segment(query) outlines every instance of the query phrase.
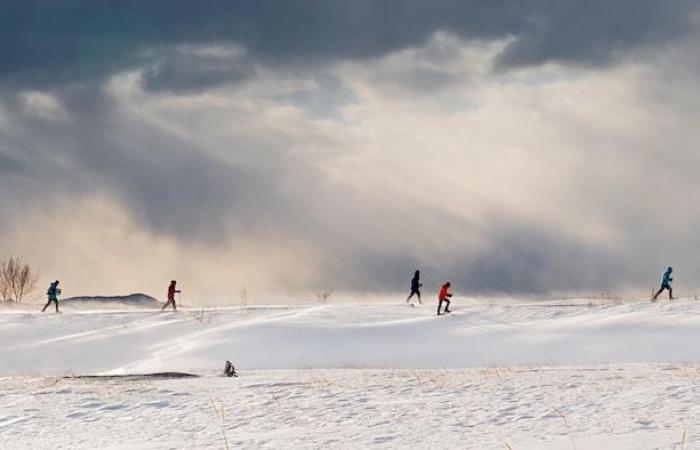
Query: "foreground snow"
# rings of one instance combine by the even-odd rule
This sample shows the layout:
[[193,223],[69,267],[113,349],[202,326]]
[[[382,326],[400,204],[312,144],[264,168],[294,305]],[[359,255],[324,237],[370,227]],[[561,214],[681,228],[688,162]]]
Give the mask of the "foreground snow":
[[0,379],[0,447],[5,448],[227,448],[251,448],[318,449],[378,447],[385,448],[553,449],[622,449],[684,448],[694,448],[700,445],[700,391],[698,368],[672,365],[626,365],[590,368],[504,368],[449,370],[374,370],[370,369],[263,371],[244,372],[241,377],[168,380],[92,380],[14,377]]
[[[359,448],[366,447],[511,449],[700,448],[700,362],[700,302],[687,300],[674,303],[603,305],[549,303],[495,305],[484,303],[455,305],[453,315],[435,317],[432,305],[413,308],[403,305],[328,305],[196,309],[163,314],[155,310],[68,310],[61,315],[14,310],[0,316],[0,448],[226,448]],[[130,374],[156,371],[184,371],[203,375],[194,379],[79,379],[62,377],[75,374]],[[241,378],[230,379],[217,376],[227,358],[235,362]]]

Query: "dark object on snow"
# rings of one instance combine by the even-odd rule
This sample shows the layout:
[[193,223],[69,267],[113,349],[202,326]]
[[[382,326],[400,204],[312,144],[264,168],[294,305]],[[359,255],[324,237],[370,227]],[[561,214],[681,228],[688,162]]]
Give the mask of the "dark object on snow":
[[224,374],[228,377],[236,377],[238,376],[235,370],[235,368],[231,362],[227,360],[225,364],[224,370]]
[[171,378],[198,378],[200,375],[182,372],[154,372],[156,373],[134,374],[126,374],[104,375],[84,375],[66,376],[62,378],[69,379],[77,378],[80,379],[117,379],[122,378],[135,379],[158,378],[170,379]]

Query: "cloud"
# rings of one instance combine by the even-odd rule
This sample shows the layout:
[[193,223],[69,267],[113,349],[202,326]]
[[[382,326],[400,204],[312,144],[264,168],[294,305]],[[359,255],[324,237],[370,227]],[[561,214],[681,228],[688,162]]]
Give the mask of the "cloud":
[[[100,100],[86,100],[76,112],[74,121],[56,128],[55,124],[28,123],[15,126],[13,141],[22,143],[25,149],[23,157],[32,165],[26,167],[25,177],[34,177],[48,190],[47,196],[81,192],[113,192],[127,204],[136,218],[149,228],[182,237],[215,240],[221,238],[228,217],[236,216],[239,221],[255,222],[264,210],[254,207],[257,203],[274,210],[283,200],[275,191],[275,184],[267,182],[266,177],[275,176],[276,167],[266,174],[264,169],[240,168],[205,150],[203,143],[177,135],[152,123],[142,121],[140,117],[122,109],[115,99],[103,94]],[[80,103],[74,96],[70,103]],[[9,179],[7,189],[13,190]],[[15,147],[11,141],[6,146]],[[89,96],[95,93],[81,93]]]
[[[366,60],[421,45],[437,32],[446,32],[468,40],[513,39],[497,62],[502,69],[551,63],[598,65],[643,49],[659,48],[695,29],[691,19],[699,8],[693,0],[680,0],[665,4],[650,0],[619,0],[602,2],[505,0],[496,2],[443,0],[430,1],[320,1],[279,0],[272,2],[245,0],[224,4],[217,1],[193,2],[182,0],[169,0],[103,2],[99,6],[88,0],[73,0],[69,2],[5,0],[2,5],[0,56],[5,62],[0,70],[0,80],[40,89],[67,83],[101,80],[128,69],[147,66],[146,86],[156,89],[190,89],[245,79],[253,75],[252,65],[308,67],[341,60]],[[242,60],[236,56],[182,50],[200,48],[225,48],[229,46],[245,49],[248,57]]]
[[303,261],[314,262],[314,251],[300,243],[279,239],[262,231],[252,234],[256,238],[245,241],[229,240],[220,242],[215,246],[200,242],[185,242],[167,234],[155,233],[141,226],[128,208],[123,208],[123,203],[107,194],[86,194],[81,197],[65,197],[51,201],[48,205],[25,205],[21,219],[24,225],[2,234],[3,251],[16,251],[41,268],[42,283],[59,278],[63,286],[64,295],[99,294],[111,295],[127,292],[145,292],[163,300],[169,279],[177,279],[183,291],[182,300],[188,304],[216,303],[230,305],[239,303],[244,288],[252,301],[263,303],[270,301],[269,292],[287,292],[302,289],[310,283],[311,269]]
[[245,51],[239,47],[203,46],[199,47],[185,46],[163,49],[160,56],[143,71],[143,84],[145,88],[153,91],[162,90],[183,92],[215,87],[227,83],[243,81],[254,76],[255,71],[252,63],[246,60]]
[[[699,193],[694,180],[697,103],[694,71],[682,63],[697,59],[697,33],[686,28],[694,5],[680,1],[662,12],[650,3],[614,2],[584,10],[570,2],[499,2],[491,4],[440,1],[399,8],[392,2],[237,2],[231,11],[177,2],[124,3],[117,14],[75,1],[62,4],[37,2],[31,11],[24,2],[7,2],[17,49],[0,43],[0,54],[16,55],[0,73],[0,249],[39,261],[44,271],[91,292],[150,289],[158,296],[161,281],[176,278],[202,296],[229,301],[245,288],[259,293],[334,290],[403,290],[414,269],[422,268],[427,288],[450,278],[460,293],[545,293],[555,291],[646,290],[670,262],[690,286],[699,217],[691,207]],[[576,28],[609,13],[590,37]],[[50,39],[56,47],[28,45]]]
[[697,28],[692,18],[698,11],[698,4],[692,1],[684,1],[665,4],[650,0],[635,1],[618,0],[607,2],[540,2],[541,8],[532,14],[526,30],[518,35],[499,57],[497,64],[505,68],[537,65],[549,62],[599,66],[652,49],[658,49],[693,32]]
[[65,121],[69,119],[69,114],[57,98],[44,92],[34,91],[28,91],[20,95],[23,106],[23,111],[26,117],[36,119],[51,121]]
[[0,151],[0,174],[10,175],[15,174],[21,173],[23,169],[23,165],[18,161],[11,156]]

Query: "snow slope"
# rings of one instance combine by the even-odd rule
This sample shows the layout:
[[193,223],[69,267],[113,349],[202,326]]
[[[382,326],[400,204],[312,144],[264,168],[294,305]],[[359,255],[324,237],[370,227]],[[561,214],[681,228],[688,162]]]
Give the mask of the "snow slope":
[[457,306],[451,315],[436,317],[432,305],[413,308],[402,305],[328,305],[230,308],[191,310],[174,313],[126,310],[105,312],[29,313],[0,314],[0,373],[6,375],[36,374],[45,375],[152,372],[173,370],[203,373],[219,371],[227,358],[243,369],[355,368],[457,368],[502,365],[574,365],[643,362],[690,362],[700,360],[700,346],[692,345],[700,336],[700,302],[682,301],[677,303],[582,306],[545,306],[532,304],[492,307],[487,305]]
[[[671,303],[587,304],[583,302],[517,303],[495,306],[489,302],[455,305],[453,315],[435,317],[433,304],[414,308],[403,305],[324,305],[191,309],[174,313],[137,309],[77,311],[60,314],[17,311],[0,313],[0,448],[368,448],[579,449],[700,448],[700,350],[694,344],[700,336],[700,302],[687,300]],[[159,371],[186,371],[203,375],[195,379],[63,378],[71,374],[131,374]],[[234,361],[241,376],[231,379],[218,376],[226,359]]]

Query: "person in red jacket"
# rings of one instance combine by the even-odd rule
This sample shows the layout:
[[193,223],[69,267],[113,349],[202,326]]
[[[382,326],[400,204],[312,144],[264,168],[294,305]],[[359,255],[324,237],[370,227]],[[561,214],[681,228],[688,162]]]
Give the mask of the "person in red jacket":
[[162,306],[162,310],[165,310],[172,303],[173,311],[176,311],[175,294],[176,293],[180,293],[181,291],[176,289],[176,281],[172,280],[168,288],[167,295],[167,301],[163,307]]
[[450,299],[452,295],[449,291],[450,286],[451,288],[451,284],[449,281],[443,284],[439,292],[438,298],[439,302],[437,310],[437,315],[441,315],[441,308],[444,301],[446,306],[443,313],[449,313],[451,312],[449,308],[450,304]]

